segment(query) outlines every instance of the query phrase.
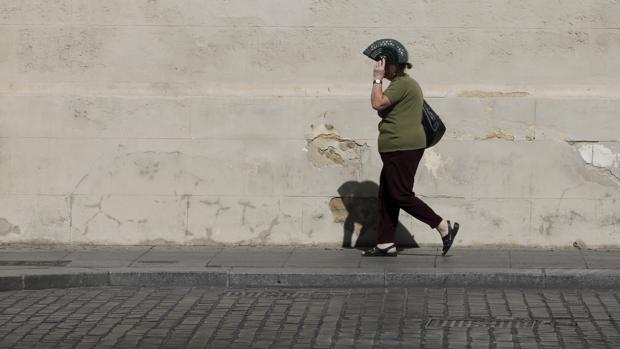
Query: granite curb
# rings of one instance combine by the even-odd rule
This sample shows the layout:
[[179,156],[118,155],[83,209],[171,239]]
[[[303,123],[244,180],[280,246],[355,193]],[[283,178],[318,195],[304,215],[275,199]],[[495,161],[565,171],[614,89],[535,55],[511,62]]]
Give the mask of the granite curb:
[[243,268],[239,267],[205,268],[194,268],[144,269],[114,268],[98,269],[80,268],[64,269],[6,270],[0,273],[0,291],[113,286],[140,287],[169,287],[178,286],[191,287],[195,286],[237,288],[260,287],[288,287],[292,288],[327,287],[337,288],[364,287],[437,287],[500,288],[574,288],[587,289],[620,288],[620,270],[600,269],[494,269],[487,268],[438,270],[430,268],[404,269],[379,268],[366,270],[339,268]]

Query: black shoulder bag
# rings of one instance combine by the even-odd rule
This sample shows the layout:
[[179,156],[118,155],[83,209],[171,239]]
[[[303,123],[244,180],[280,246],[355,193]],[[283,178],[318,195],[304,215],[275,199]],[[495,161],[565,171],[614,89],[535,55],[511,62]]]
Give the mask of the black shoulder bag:
[[426,148],[429,148],[438,143],[446,131],[446,127],[440,118],[424,99],[423,108],[423,112],[422,123],[426,136]]

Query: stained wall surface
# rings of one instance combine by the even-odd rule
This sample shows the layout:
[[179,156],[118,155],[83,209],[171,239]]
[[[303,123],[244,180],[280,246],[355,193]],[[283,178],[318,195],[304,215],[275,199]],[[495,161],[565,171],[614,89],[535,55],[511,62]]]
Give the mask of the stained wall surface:
[[[392,37],[407,45],[414,67],[410,74],[419,81],[430,104],[441,114],[449,129],[441,143],[427,151],[417,174],[415,191],[442,216],[461,222],[460,245],[504,244],[534,246],[569,246],[575,242],[589,246],[620,246],[620,3],[616,0],[533,0],[459,1],[387,0],[381,1],[289,0],[0,0],[0,243],[23,242],[134,244],[316,244],[331,245],[372,243],[376,218],[376,195],[381,162],[376,148],[378,118],[369,105],[372,63],[360,52],[375,39]],[[399,239],[405,243],[440,243],[437,234],[402,212]]]

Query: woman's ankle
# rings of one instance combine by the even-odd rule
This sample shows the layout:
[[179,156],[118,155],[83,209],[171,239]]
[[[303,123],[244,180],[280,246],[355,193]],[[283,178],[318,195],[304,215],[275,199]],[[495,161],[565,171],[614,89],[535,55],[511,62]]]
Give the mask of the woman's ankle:
[[444,237],[449,233],[449,229],[448,224],[446,220],[442,220],[438,226],[437,225],[436,229],[442,237]]

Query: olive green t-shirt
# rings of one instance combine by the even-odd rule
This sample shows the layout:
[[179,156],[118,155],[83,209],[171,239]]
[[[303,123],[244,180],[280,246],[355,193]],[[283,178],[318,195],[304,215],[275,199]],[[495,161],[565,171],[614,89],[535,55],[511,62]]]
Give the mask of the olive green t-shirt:
[[391,106],[379,112],[379,115],[382,119],[379,124],[379,131],[378,146],[379,152],[389,152],[403,150],[408,150],[421,149],[426,147],[426,136],[422,124],[423,93],[418,83],[408,75],[404,74],[393,79],[390,84],[384,92],[384,95],[391,101]]

